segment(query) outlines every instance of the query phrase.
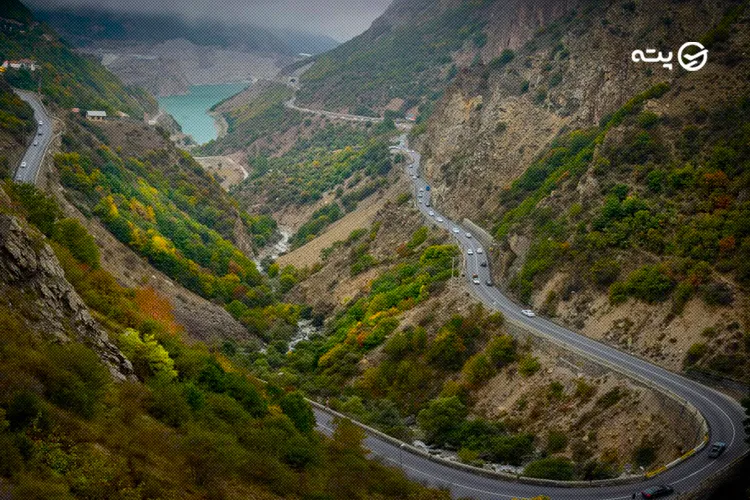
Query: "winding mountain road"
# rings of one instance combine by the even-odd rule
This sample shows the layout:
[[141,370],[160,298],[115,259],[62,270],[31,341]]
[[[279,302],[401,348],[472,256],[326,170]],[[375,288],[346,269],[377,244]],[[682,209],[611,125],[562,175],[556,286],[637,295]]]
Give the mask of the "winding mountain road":
[[38,95],[32,92],[14,89],[15,93],[32,107],[37,126],[32,144],[28,147],[20,164],[16,165],[16,169],[14,177],[14,182],[35,184],[48,147],[52,140],[53,136],[53,122],[52,117],[48,115]]
[[[412,181],[417,207],[430,223],[449,231],[465,256],[466,276],[473,293],[487,308],[502,312],[508,321],[522,326],[531,332],[602,365],[690,403],[704,418],[708,426],[707,444],[719,441],[727,443],[726,452],[717,459],[708,458],[708,446],[662,470],[659,474],[632,483],[582,486],[572,484],[567,487],[516,481],[452,466],[430,458],[408,446],[369,432],[364,445],[385,462],[402,468],[411,479],[437,487],[449,488],[454,497],[466,497],[483,500],[506,500],[547,495],[553,500],[627,500],[651,485],[670,484],[676,489],[673,498],[692,491],[719,471],[744,455],[748,449],[744,442],[743,409],[736,401],[710,388],[639,358],[569,330],[542,317],[528,317],[521,312],[523,308],[504,295],[492,283],[489,268],[480,265],[487,255],[476,253],[482,244],[467,229],[440,214],[434,207],[428,206],[430,195],[427,184],[420,174],[420,153],[409,149],[403,138],[397,148],[410,157],[412,162],[404,168]],[[315,407],[319,429],[330,433],[333,417],[329,412]],[[478,275],[479,285],[473,282],[472,275]]]

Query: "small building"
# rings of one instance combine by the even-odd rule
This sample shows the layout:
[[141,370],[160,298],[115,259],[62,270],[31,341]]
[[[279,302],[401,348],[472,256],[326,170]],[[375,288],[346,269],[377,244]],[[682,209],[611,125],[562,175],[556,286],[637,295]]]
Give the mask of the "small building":
[[30,59],[23,58],[25,59],[13,60],[6,60],[2,62],[2,67],[6,69],[10,68],[15,69],[27,69],[31,71],[36,71],[36,62]]
[[103,121],[107,116],[107,115],[105,111],[95,110],[87,110],[86,113],[86,117],[88,120],[97,121]]

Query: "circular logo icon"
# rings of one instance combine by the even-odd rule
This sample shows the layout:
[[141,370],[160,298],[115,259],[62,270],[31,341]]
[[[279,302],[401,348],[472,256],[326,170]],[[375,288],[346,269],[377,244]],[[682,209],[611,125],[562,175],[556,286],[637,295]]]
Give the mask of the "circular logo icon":
[[[685,42],[680,48],[678,54],[678,62],[686,71],[696,71],[702,68],[706,64],[708,56],[708,50],[701,44],[697,42]],[[698,50],[695,54],[685,53],[685,50],[695,46]]]

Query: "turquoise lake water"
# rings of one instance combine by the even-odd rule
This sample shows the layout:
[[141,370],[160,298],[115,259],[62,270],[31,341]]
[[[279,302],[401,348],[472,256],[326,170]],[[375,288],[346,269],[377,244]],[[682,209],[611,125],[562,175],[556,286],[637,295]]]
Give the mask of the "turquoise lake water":
[[217,132],[213,118],[208,114],[208,110],[215,104],[226,98],[238,93],[248,87],[250,83],[231,83],[227,84],[201,85],[191,87],[187,95],[176,95],[158,98],[159,105],[167,112],[172,115],[182,128],[183,132],[190,135],[199,144],[203,144],[217,137]]

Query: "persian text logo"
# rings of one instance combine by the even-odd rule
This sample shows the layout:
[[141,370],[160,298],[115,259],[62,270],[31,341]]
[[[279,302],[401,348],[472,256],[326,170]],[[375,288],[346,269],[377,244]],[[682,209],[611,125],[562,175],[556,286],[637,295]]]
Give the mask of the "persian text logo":
[[[696,71],[702,68],[706,64],[708,57],[708,50],[701,44],[697,42],[687,42],[681,46],[678,53],[678,62],[686,71]],[[686,53],[685,50],[692,47],[696,47],[699,51],[693,54]]]
[[[677,57],[678,62],[686,71],[696,71],[702,68],[706,64],[708,56],[708,50],[701,44],[697,42],[686,42],[680,47]],[[649,48],[644,51],[639,49],[632,52],[631,56],[632,62],[662,63],[663,67],[672,70],[673,66],[672,62],[673,54],[671,51],[664,55],[654,49]]]

